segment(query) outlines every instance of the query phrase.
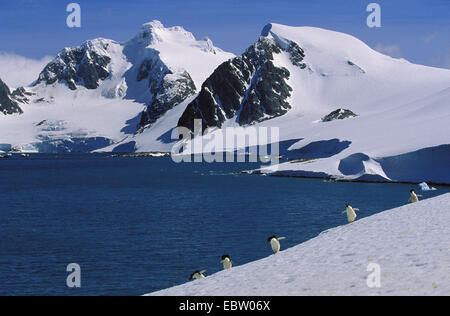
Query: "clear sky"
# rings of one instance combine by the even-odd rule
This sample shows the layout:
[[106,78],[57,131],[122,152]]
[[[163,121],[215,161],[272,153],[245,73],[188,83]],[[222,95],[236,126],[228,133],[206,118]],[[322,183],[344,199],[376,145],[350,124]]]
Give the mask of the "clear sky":
[[[361,39],[372,47],[396,57],[402,57],[416,63],[450,68],[450,0],[269,0],[129,0],[125,1],[99,0],[2,0],[0,8],[0,52],[20,55],[30,58],[38,59],[47,56],[53,56],[64,47],[78,45],[85,40],[100,37],[110,38],[119,41],[130,39],[138,30],[141,24],[156,19],[168,26],[180,25],[192,32],[197,38],[210,37],[216,46],[239,55],[256,40],[265,24],[272,22],[295,26],[315,26],[349,33]],[[71,29],[66,26],[66,7],[71,1],[80,4],[82,12],[82,27],[78,29]],[[366,8],[371,1],[381,4],[382,28],[369,28],[366,24],[367,13]]]

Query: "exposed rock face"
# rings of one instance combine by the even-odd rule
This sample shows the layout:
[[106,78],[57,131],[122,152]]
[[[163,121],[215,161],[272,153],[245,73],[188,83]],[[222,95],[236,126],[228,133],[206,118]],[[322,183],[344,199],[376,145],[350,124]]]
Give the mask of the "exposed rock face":
[[194,130],[194,119],[201,119],[203,123],[203,129],[210,127],[221,127],[226,120],[234,118],[242,126],[249,125],[283,115],[291,108],[288,99],[291,95],[292,89],[287,83],[290,73],[288,69],[274,66],[274,54],[278,54],[284,51],[288,52],[294,66],[307,67],[301,63],[305,55],[303,51],[294,41],[289,44],[285,50],[277,44],[273,38],[261,37],[255,44],[248,48],[244,54],[220,65],[204,83],[198,97],[192,102],[188,106],[179,121],[178,126]]
[[111,59],[108,55],[108,48],[112,41],[101,39],[89,41],[78,47],[70,48],[66,48],[52,61],[44,68],[35,84],[43,82],[47,84],[53,84],[57,82],[66,83],[71,90],[76,90],[78,85],[86,87],[88,89],[96,89],[99,85],[99,80],[105,80],[110,74],[108,67]]
[[0,113],[3,113],[4,115],[17,114],[22,114],[23,112],[18,103],[13,97],[9,88],[0,78]]
[[335,120],[340,120],[353,117],[356,117],[357,115],[351,111],[347,109],[338,109],[334,111],[322,118],[322,122],[329,122]]
[[[127,134],[137,133],[150,126],[168,111],[195,94],[200,85],[219,63],[235,55],[226,53],[214,46],[211,40],[207,38],[197,41],[193,34],[178,26],[166,27],[159,21],[153,21],[144,24],[136,35],[128,41],[121,43],[101,38],[88,41],[77,47],[67,48],[60,52],[42,71],[34,84],[40,88],[33,90],[40,93],[44,85],[55,85],[59,83],[65,85],[73,91],[83,87],[93,90],[97,90],[102,97],[109,98],[122,98],[145,104],[145,110],[131,118],[125,130]],[[38,96],[32,102],[36,103],[45,102],[54,102],[45,94],[45,99]]]
[[181,103],[188,97],[196,93],[196,87],[190,75],[186,70],[178,73],[174,73],[159,59],[155,59],[153,60],[147,60],[141,64],[137,78],[138,82],[145,79],[149,79],[149,88],[151,95],[151,100],[145,111],[143,112],[141,117],[140,126],[144,127],[155,122],[159,118],[169,110]]
[[30,97],[36,94],[35,93],[29,92],[26,91],[25,88],[21,87],[19,87],[11,93],[12,98],[21,103],[26,103],[27,105],[30,101],[29,97]]
[[288,46],[286,50],[289,52],[291,61],[294,66],[298,66],[303,69],[307,67],[306,63],[302,63],[303,60],[305,56],[304,50],[296,43],[292,41],[291,41]]
[[347,64],[351,66],[356,68],[360,73],[365,74],[366,72],[360,67],[351,61],[349,61],[351,60],[347,61]]

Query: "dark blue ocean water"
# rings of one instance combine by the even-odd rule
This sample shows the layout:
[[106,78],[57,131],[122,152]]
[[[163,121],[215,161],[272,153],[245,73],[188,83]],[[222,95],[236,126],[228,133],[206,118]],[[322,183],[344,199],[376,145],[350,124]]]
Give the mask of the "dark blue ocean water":
[[[290,247],[316,236],[322,231],[346,223],[346,216],[341,213],[347,201],[361,209],[360,217],[365,217],[383,210],[407,203],[412,185],[398,184],[338,183],[316,179],[282,178],[234,174],[240,170],[256,166],[247,164],[175,164],[168,158],[113,158],[103,155],[35,155],[27,159],[18,157],[0,160],[0,295],[140,295],[186,282],[190,274],[197,269],[207,269],[209,275],[220,270],[220,256],[225,253],[231,255],[236,266],[271,255],[271,250],[265,239],[273,234],[288,237],[282,244],[283,248]],[[74,262],[81,266],[82,288],[70,290],[66,285],[66,266]],[[448,192],[450,188],[438,187],[437,191],[422,192],[426,198]]]

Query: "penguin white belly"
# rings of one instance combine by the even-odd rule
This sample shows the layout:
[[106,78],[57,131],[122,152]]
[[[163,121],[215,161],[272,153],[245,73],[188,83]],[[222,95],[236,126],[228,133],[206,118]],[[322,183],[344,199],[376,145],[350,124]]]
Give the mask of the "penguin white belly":
[[272,249],[274,253],[278,253],[279,252],[281,247],[279,241],[276,239],[272,239],[270,242]]
[[347,212],[348,222],[352,222],[355,221],[357,216],[354,210],[352,209],[347,209]]
[[230,260],[227,260],[223,261],[223,266],[225,270],[233,268],[232,267],[232,262]]

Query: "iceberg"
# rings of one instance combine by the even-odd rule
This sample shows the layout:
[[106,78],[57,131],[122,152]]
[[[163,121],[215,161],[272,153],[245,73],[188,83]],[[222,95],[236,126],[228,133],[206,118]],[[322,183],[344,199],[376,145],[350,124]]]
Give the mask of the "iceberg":
[[427,183],[425,182],[423,182],[419,184],[420,187],[422,191],[428,191],[437,190],[437,189],[433,187],[429,187]]

